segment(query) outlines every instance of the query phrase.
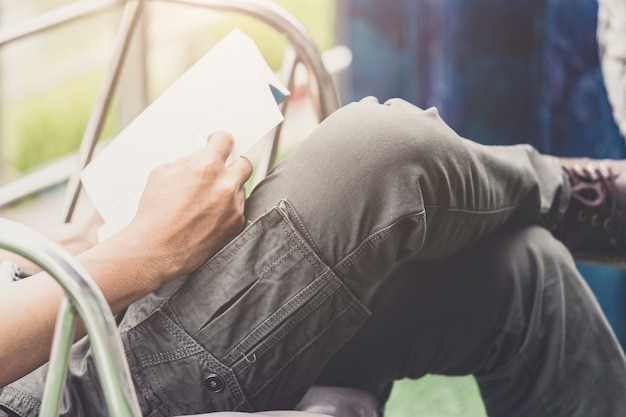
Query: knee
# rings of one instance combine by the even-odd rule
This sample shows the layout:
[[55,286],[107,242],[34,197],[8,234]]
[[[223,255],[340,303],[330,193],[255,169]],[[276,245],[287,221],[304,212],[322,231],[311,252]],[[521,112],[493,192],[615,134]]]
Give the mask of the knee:
[[400,99],[392,99],[380,104],[376,99],[369,97],[358,102],[351,103],[330,116],[328,121],[333,130],[345,133],[341,140],[355,146],[363,145],[384,152],[395,150],[401,155],[408,150],[419,148],[423,153],[436,150],[449,141],[455,141],[459,138],[446,124],[441,118],[436,108],[431,108],[424,110],[410,103]]
[[381,104],[373,98],[368,98],[361,101],[352,103],[340,109],[329,117],[320,125],[301,149],[310,157],[317,155],[324,155],[323,159],[334,158],[338,155],[344,163],[349,163],[353,169],[362,169],[364,175],[380,175],[390,168],[396,170],[405,163],[417,167],[423,166],[425,171],[436,165],[445,165],[445,161],[461,153],[466,153],[466,144],[441,118],[435,108],[423,110],[403,100],[394,99]]

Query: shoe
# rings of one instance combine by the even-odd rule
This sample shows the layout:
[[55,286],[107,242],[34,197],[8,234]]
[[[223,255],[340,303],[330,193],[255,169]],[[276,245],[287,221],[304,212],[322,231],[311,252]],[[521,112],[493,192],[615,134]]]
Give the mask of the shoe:
[[557,235],[568,247],[576,260],[610,266],[626,268],[626,232],[624,225],[626,206],[626,160],[597,160],[585,158],[556,158],[569,179],[570,191],[570,200],[568,208],[559,225]]

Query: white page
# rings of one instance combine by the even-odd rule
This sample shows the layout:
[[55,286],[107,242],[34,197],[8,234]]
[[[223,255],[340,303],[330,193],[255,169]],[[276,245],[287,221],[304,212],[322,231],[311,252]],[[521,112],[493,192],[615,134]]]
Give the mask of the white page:
[[81,179],[88,196],[106,223],[99,233],[102,239],[122,228],[132,220],[150,171],[156,166],[186,155],[204,144],[209,133],[222,129],[233,134],[236,142],[231,159],[242,155],[282,120],[282,115],[270,90],[270,83],[286,95],[288,91],[275,76],[263,58],[253,41],[239,30],[235,30],[205,55],[149,106],[98,155],[82,172]]

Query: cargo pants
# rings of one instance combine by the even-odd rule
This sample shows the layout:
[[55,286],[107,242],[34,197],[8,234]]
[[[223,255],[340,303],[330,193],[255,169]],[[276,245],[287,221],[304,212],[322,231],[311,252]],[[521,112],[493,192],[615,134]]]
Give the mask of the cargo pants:
[[[247,228],[196,272],[173,282],[131,305],[121,320],[120,331],[143,415],[161,417],[225,410],[246,411],[292,408],[314,382],[368,388],[383,402],[394,379],[434,373],[475,375],[488,411],[492,416],[618,416],[625,410],[626,370],[624,355],[567,250],[544,229],[533,225],[562,215],[568,204],[568,184],[560,168],[529,146],[488,147],[461,138],[444,123],[434,109],[422,110],[398,99],[381,104],[370,98],[341,108],[324,122],[253,191],[246,204]],[[107,416],[88,343],[82,340],[74,348],[61,413],[66,416]],[[45,371],[45,367],[0,390],[0,407],[22,417],[37,415]]]

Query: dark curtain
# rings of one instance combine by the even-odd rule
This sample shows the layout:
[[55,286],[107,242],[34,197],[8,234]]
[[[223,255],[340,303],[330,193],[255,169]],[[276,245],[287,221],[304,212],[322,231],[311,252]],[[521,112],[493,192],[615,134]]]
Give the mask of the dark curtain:
[[[543,152],[564,156],[588,156],[602,158],[623,158],[625,153],[625,142],[613,120],[599,62],[596,34],[598,5],[594,0],[338,0],[338,28],[339,40],[353,49],[352,69],[340,80],[343,103],[370,95],[380,98],[402,97],[422,107],[436,106],[443,117],[460,135],[485,144],[530,143]],[[626,337],[626,274],[619,270],[578,265],[581,271],[595,293],[623,345]]]

